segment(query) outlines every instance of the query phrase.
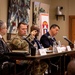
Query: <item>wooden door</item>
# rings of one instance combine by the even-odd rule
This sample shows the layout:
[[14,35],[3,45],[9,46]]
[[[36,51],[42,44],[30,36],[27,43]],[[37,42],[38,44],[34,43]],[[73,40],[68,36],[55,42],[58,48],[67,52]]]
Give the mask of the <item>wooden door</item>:
[[72,42],[74,42],[75,38],[75,16],[69,16],[69,37]]

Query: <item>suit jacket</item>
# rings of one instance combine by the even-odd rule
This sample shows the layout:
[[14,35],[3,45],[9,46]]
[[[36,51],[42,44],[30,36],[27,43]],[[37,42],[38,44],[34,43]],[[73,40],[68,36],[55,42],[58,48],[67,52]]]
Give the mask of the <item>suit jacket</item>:
[[56,42],[57,43],[55,38],[50,36],[49,32],[45,33],[47,34],[42,35],[42,36],[40,40],[41,45],[42,44],[44,48],[49,48],[47,47],[53,46],[53,42]]
[[3,42],[2,38],[0,38],[0,54],[1,54],[9,52],[9,50],[6,43]]

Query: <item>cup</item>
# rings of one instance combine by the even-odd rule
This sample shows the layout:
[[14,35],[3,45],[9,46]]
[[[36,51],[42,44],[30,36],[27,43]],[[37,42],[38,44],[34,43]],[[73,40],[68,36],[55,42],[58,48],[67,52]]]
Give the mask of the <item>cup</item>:
[[36,54],[36,48],[35,47],[31,47],[31,56],[35,56]]

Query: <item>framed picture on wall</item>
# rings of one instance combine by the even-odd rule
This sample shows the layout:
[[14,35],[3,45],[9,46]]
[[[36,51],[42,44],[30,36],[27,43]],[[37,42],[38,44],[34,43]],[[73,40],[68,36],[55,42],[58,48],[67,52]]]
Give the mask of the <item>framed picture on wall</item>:
[[45,3],[34,1],[32,5],[33,7],[32,13],[33,17],[32,24],[34,25],[38,25],[40,28],[39,38],[38,36],[39,40],[42,34],[43,36],[43,34],[47,32],[45,31],[48,31],[50,21],[49,18],[49,13],[50,5]]
[[32,14],[33,12],[32,16],[33,14],[33,18],[32,23],[38,25],[39,25],[40,17],[40,13],[48,13],[49,14],[50,5],[40,2],[34,1],[32,5],[33,7]]
[[30,13],[30,0],[8,0],[8,11],[7,24],[7,40],[11,39],[11,35],[18,33],[17,32],[17,26],[19,22],[24,22],[28,25],[29,25]]

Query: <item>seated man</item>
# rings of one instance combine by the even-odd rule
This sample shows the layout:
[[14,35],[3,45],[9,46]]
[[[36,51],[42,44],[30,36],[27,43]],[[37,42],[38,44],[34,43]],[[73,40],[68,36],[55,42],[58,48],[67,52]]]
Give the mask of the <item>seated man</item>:
[[[18,24],[17,30],[18,30],[18,33],[15,38],[15,37],[11,40],[11,45],[13,45],[13,47],[14,49],[18,49],[18,50],[25,50],[26,51],[29,52],[29,45],[27,41],[23,39],[23,36],[25,36],[26,35],[26,31],[27,31],[27,24],[24,23],[23,22],[21,22]],[[35,72],[33,72],[33,69],[31,71],[33,75],[42,75],[43,74],[45,69],[42,68],[42,70],[40,69],[40,67],[37,67],[37,63],[35,63]],[[37,33],[36,30],[33,30],[30,35],[27,37],[30,42],[35,38],[35,35]],[[22,62],[24,62],[30,64],[31,62],[29,59],[28,61],[24,61],[23,59]],[[44,68],[47,68],[48,66],[46,64]],[[42,63],[39,64],[42,65]],[[42,71],[42,72],[41,72]]]
[[59,31],[60,27],[58,25],[54,24],[50,26],[50,28],[49,32],[45,33],[47,34],[42,35],[41,40],[40,38],[40,43],[46,48],[50,48],[50,50],[53,46],[53,42],[56,42],[57,45],[57,43],[55,37]]
[[[10,50],[9,47],[7,46],[7,44],[3,38],[4,35],[6,34],[7,31],[7,26],[6,23],[1,20],[0,20],[0,75],[5,74],[7,75],[7,72],[5,72],[5,71],[9,71],[10,74],[11,72],[10,72],[11,70],[9,71],[9,68],[8,67],[6,67],[6,65],[9,65],[10,69],[12,69],[14,67],[15,63],[13,63],[8,56],[6,56],[4,53],[7,53],[10,52]],[[2,73],[4,71],[5,73]],[[13,71],[12,74],[13,74]],[[10,65],[9,65],[10,64]],[[6,67],[6,68],[5,67]],[[7,69],[7,70],[6,69]],[[2,73],[2,74],[1,73]]]
[[7,27],[6,23],[1,20],[0,21],[0,52],[1,54],[9,52],[10,50],[7,46],[7,45],[4,40],[3,37],[6,33],[7,29]]
[[[6,34],[7,31],[7,26],[6,23],[1,20],[0,20],[0,63],[5,62],[5,61],[11,62],[12,64],[10,65],[11,66],[13,67],[14,66],[13,63],[16,65],[13,61],[13,59],[10,59],[6,57],[6,55],[4,53],[7,53],[11,51],[4,39],[3,39],[3,36]],[[21,72],[22,70],[25,70],[26,66],[25,64],[21,66],[21,65],[17,65],[17,67],[14,67],[20,69],[21,68],[21,70],[17,72]],[[11,68],[12,70],[14,70]],[[14,73],[12,72],[12,73]],[[12,65],[13,65],[13,66]],[[22,68],[21,67],[22,67]]]
[[[55,37],[58,33],[60,29],[60,27],[56,24],[52,24],[50,27],[49,31],[45,34],[41,36],[40,42],[44,47],[45,48],[50,48],[48,49],[53,50],[53,45],[55,41],[58,46],[58,44]],[[59,57],[55,57],[55,58],[50,59],[53,64],[54,62],[54,64],[58,62]],[[66,66],[69,61],[69,58],[70,57],[66,56]],[[55,71],[54,68],[55,68],[54,66],[53,71]],[[61,61],[62,63],[63,65],[63,61]],[[63,58],[63,57],[62,56],[62,58]]]
[[67,75],[75,75],[75,60],[71,60],[73,61],[70,61],[67,67]]
[[[52,24],[50,27],[49,31],[41,36],[40,42],[43,46],[45,48],[50,48],[48,49],[53,50],[53,43],[56,43],[57,46],[58,44],[55,37],[59,31],[60,27],[56,24]],[[54,72],[50,72],[53,73],[58,70],[58,67],[53,66],[59,61],[57,60],[61,57],[53,57],[55,58],[50,58],[50,62],[52,62],[54,64],[51,69],[51,71],[52,71]],[[49,62],[49,64],[50,64],[50,63]],[[57,66],[57,65],[56,64],[56,66]],[[56,71],[56,69],[57,69],[57,70]]]
[[[26,36],[27,28],[27,24],[26,24],[22,22],[21,21],[18,25],[17,30],[18,30],[18,34],[16,34],[16,36],[11,40],[10,44],[12,47],[12,49],[17,50],[15,49],[19,50],[17,49],[21,50],[24,50],[28,52],[29,52],[29,45],[27,41],[25,40],[24,39],[24,35],[26,38],[27,34]],[[29,38],[27,39],[30,41],[32,41],[34,39],[34,35],[37,33],[34,31],[32,32],[31,33],[31,34]]]

